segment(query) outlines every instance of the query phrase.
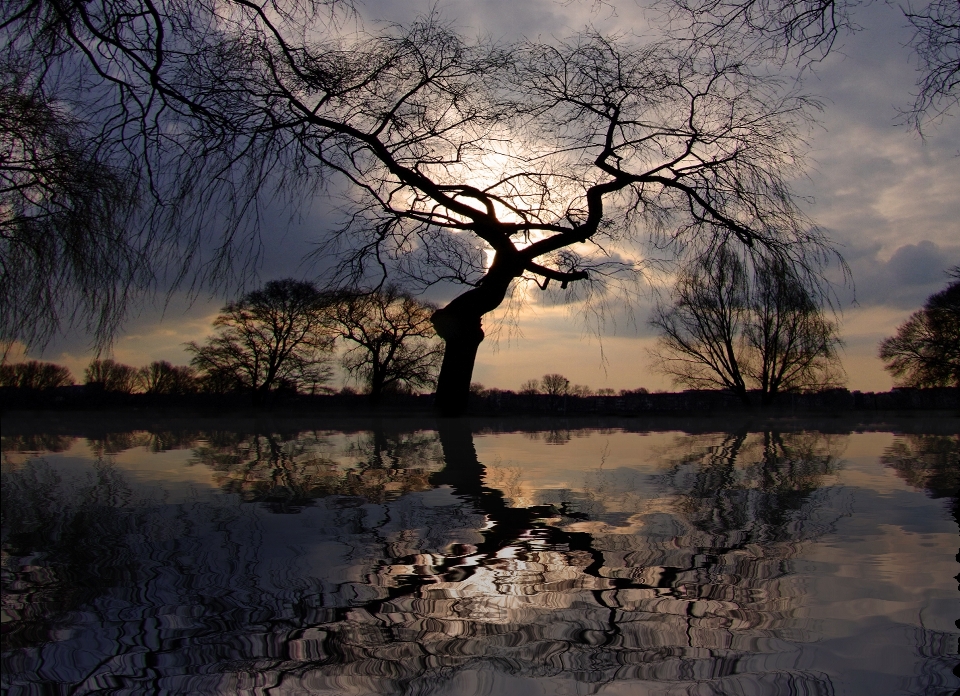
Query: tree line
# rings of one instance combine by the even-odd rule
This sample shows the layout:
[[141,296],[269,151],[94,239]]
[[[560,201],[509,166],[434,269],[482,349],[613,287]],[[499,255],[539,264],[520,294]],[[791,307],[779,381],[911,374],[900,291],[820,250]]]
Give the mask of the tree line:
[[384,393],[415,390],[435,385],[443,348],[429,319],[437,307],[392,287],[367,292],[321,292],[313,283],[288,279],[268,282],[264,287],[226,305],[214,322],[215,334],[202,343],[190,342],[185,347],[192,356],[191,364],[220,391],[250,391],[256,403],[262,403],[274,389],[281,387],[313,394],[324,390],[332,375],[330,356],[339,342],[345,349],[340,362],[345,371],[366,387],[372,401],[377,402]]
[[[649,323],[660,332],[657,348],[650,352],[659,370],[673,378],[675,384],[698,389],[726,389],[748,404],[752,394],[758,394],[762,404],[772,403],[781,392],[815,392],[840,387],[845,381],[839,354],[842,344],[837,320],[831,307],[805,287],[792,268],[777,261],[750,259],[723,247],[711,258],[705,258],[679,273],[669,301],[659,303]],[[924,305],[879,346],[879,356],[898,387],[960,387],[960,266],[947,271],[954,280],[943,290],[929,297]]]
[[[287,279],[270,282],[223,307],[213,324],[214,333],[205,340],[184,345],[191,358],[189,366],[175,366],[166,361],[155,361],[140,369],[109,359],[93,359],[84,372],[84,383],[99,385],[106,391],[130,394],[248,393],[256,404],[264,404],[277,390],[311,394],[331,392],[334,352],[341,347],[340,364],[347,373],[364,387],[373,402],[378,402],[384,394],[413,391],[434,386],[443,350],[429,319],[435,307],[392,286],[367,292],[323,292],[310,282]],[[30,361],[0,367],[0,386],[28,389],[46,389],[74,384],[68,369],[49,363]]]
[[[392,286],[365,292],[322,292],[312,283],[288,279],[273,281],[224,306],[214,322],[214,333],[204,341],[185,344],[192,357],[188,367],[157,360],[139,369],[110,359],[95,359],[85,368],[84,381],[110,392],[178,395],[248,393],[258,405],[266,402],[274,392],[329,393],[334,351],[341,346],[340,366],[366,390],[374,404],[386,394],[434,387],[444,350],[430,319],[435,307]],[[681,386],[731,391],[747,405],[756,394],[763,405],[773,403],[780,393],[815,392],[842,386],[838,350],[841,346],[838,325],[783,265],[751,267],[742,259],[721,250],[716,259],[700,263],[679,276],[670,303],[659,303],[649,323],[660,330],[659,346],[652,353],[659,368]],[[960,387],[960,267],[949,272],[956,280],[934,295],[880,346],[879,355],[899,387]],[[42,390],[72,385],[75,379],[64,366],[35,361],[0,365],[0,387]],[[561,373],[549,373],[521,384],[519,394],[555,397],[615,396],[618,391],[573,383]],[[504,391],[473,382],[469,391],[482,397]],[[619,391],[620,396],[648,392],[642,389]]]

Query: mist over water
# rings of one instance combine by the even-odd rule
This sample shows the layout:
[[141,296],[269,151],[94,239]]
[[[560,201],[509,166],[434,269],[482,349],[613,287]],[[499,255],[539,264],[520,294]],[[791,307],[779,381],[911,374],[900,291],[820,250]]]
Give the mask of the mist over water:
[[519,694],[952,694],[957,687],[958,599],[956,579],[957,492],[960,487],[960,434],[749,430],[703,433],[581,429],[544,422],[525,431],[500,432],[459,422],[431,430],[406,430],[402,423],[360,431],[146,430],[82,436],[3,434],[3,601],[2,689],[7,694]]

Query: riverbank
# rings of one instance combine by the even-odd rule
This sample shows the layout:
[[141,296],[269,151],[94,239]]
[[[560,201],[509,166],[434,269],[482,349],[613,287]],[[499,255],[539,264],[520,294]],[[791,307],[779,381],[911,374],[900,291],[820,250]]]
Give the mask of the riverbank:
[[472,415],[457,419],[441,419],[430,413],[403,413],[390,410],[361,413],[306,413],[294,410],[213,412],[144,408],[132,410],[62,411],[36,410],[10,410],[3,414],[3,438],[30,436],[42,434],[101,439],[108,433],[138,431],[187,435],[220,431],[292,433],[315,430],[334,430],[342,432],[380,431],[433,431],[448,427],[466,428],[476,433],[600,430],[608,429],[626,432],[652,432],[677,431],[689,433],[783,431],[814,430],[825,433],[878,432],[960,434],[960,412],[953,410],[876,410],[821,413],[788,413],[780,411],[737,413],[644,414],[631,416],[578,414]]

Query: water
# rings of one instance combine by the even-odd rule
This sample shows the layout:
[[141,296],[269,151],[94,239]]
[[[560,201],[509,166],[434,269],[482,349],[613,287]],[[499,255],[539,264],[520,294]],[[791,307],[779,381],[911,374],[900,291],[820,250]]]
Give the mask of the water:
[[413,431],[396,421],[386,429],[277,431],[273,429],[182,431],[157,429],[94,435],[11,435],[6,425],[3,440],[3,620],[2,687],[4,694],[515,694],[946,695],[960,687],[954,668],[958,664],[957,495],[960,484],[960,439],[954,423],[936,433],[846,432],[774,430],[687,433],[529,425],[524,432],[501,432],[466,423]]

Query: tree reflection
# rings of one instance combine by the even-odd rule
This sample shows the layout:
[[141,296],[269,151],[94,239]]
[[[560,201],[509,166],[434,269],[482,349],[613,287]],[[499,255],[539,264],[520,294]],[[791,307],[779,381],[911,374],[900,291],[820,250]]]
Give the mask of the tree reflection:
[[565,428],[563,429],[553,429],[538,431],[525,432],[523,437],[535,441],[543,440],[546,444],[557,445],[563,445],[571,440],[571,431]]
[[[833,694],[829,676],[808,666],[796,646],[818,635],[801,611],[807,590],[789,566],[804,543],[826,532],[844,510],[826,484],[840,466],[840,441],[820,434],[764,432],[679,437],[663,455],[663,473],[647,478],[626,467],[600,470],[578,490],[554,491],[538,505],[516,508],[487,478],[468,423],[453,420],[432,434],[382,430],[349,435],[318,431],[295,434],[210,432],[194,445],[190,463],[211,468],[221,494],[179,505],[132,497],[115,471],[99,463],[88,487],[73,494],[40,462],[4,476],[4,608],[18,621],[4,646],[4,687],[39,694],[53,681],[80,693],[101,688],[178,693],[503,694],[510,678],[536,679],[545,692],[595,693],[614,681],[655,681],[662,692],[695,694],[762,693]],[[268,513],[300,511],[300,518]]]
[[265,503],[275,512],[297,513],[318,498],[331,495],[359,497],[368,502],[378,503],[394,499],[408,492],[430,489],[429,475],[442,467],[436,435],[379,431],[358,435],[343,451],[336,451],[324,433],[312,432],[286,436],[274,433],[244,434],[228,432],[212,433],[195,448],[191,463],[209,466],[217,483],[224,492],[238,494],[244,501]]
[[152,453],[156,453],[190,448],[204,435],[197,431],[173,431],[161,430],[155,431],[137,430],[135,431],[117,431],[98,433],[87,438],[88,446],[95,457],[100,458],[117,454],[137,448],[144,448]]
[[951,498],[951,511],[958,524],[960,524],[960,435],[933,435],[913,434],[898,437],[881,457],[881,462],[890,467],[908,484],[918,489],[926,490],[930,498]]
[[30,452],[34,453],[45,452],[62,452],[70,448],[76,438],[64,435],[50,434],[20,434],[0,437],[0,450],[5,455],[9,453],[21,453]]
[[99,596],[108,588],[129,578],[122,563],[113,562],[124,549],[124,536],[136,529],[126,505],[131,494],[123,477],[112,467],[101,462],[94,466],[88,477],[67,490],[60,476],[43,459],[34,459],[17,468],[4,469],[2,476],[3,504],[1,513],[3,594],[3,651],[49,641],[65,613]]
[[841,449],[838,438],[814,432],[788,433],[766,431],[762,433],[740,433],[721,436],[690,436],[682,438],[673,450],[665,453],[668,464],[663,480],[678,497],[677,506],[697,529],[715,536],[717,545],[730,547],[759,542],[794,540],[821,533],[821,528],[806,529],[810,508],[818,505],[810,498],[839,467]]

